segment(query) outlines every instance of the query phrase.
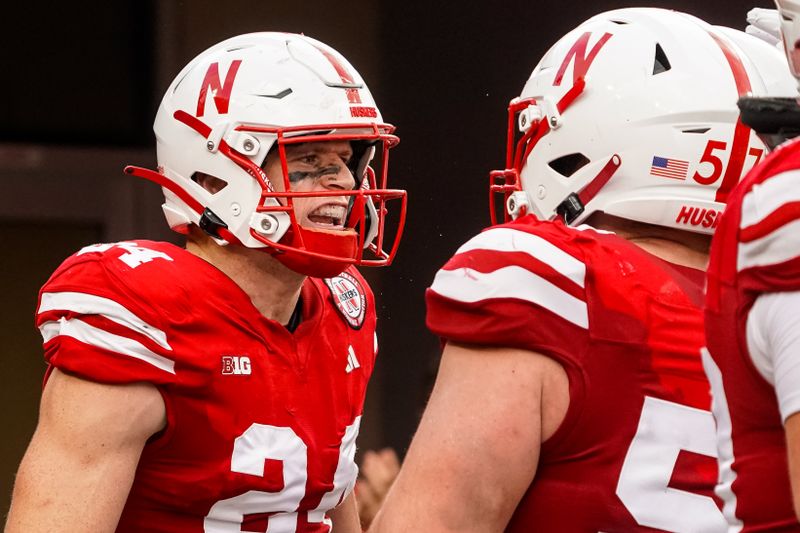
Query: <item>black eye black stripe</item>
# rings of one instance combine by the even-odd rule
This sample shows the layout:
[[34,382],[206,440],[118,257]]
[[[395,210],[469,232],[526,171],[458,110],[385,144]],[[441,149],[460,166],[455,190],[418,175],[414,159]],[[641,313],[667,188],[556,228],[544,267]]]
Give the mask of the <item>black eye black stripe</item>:
[[337,174],[342,171],[342,167],[338,165],[332,165],[325,167],[308,172],[304,171],[295,171],[289,172],[288,176],[290,183],[296,183],[305,179],[310,178],[317,179],[325,175],[332,174]]

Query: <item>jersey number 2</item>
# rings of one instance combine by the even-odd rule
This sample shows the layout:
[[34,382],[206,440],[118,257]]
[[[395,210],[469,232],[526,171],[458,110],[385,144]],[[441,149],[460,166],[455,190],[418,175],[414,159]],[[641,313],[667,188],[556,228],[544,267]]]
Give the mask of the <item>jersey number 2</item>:
[[680,451],[684,450],[712,457],[717,456],[714,420],[710,412],[651,397],[646,396],[637,430],[626,455],[616,490],[617,494],[639,525],[670,531],[692,532],[697,531],[726,531],[726,522],[724,516],[710,497],[668,487]]
[[[265,459],[281,460],[286,485],[280,492],[267,492],[254,490],[220,501],[213,505],[204,521],[204,533],[242,533],[241,525],[246,515],[271,513],[266,533],[296,532],[298,516],[298,508],[305,495],[307,476],[307,446],[291,428],[254,424],[235,440],[231,463],[231,471],[239,473],[263,477]],[[334,476],[332,490],[324,495],[316,509],[308,512],[308,522],[313,523],[325,523],[331,528],[331,521],[325,517],[325,513],[337,505],[344,492],[352,489],[351,483],[355,480],[357,469],[354,462],[355,442],[361,418],[357,417],[353,423],[347,427],[340,447],[339,460]]]

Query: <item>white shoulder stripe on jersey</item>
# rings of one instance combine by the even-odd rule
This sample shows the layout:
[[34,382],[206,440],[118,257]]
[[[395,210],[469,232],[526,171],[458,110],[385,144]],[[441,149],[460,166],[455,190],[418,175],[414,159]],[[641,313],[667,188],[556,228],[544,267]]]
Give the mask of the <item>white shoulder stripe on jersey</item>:
[[165,332],[149,324],[120,304],[113,300],[104,297],[78,292],[44,292],[42,296],[38,313],[54,310],[60,310],[89,315],[99,315],[128,328],[151,339],[164,349],[171,350],[171,346],[168,344]]
[[764,182],[756,185],[744,197],[742,201],[742,209],[740,225],[742,229],[751,226],[760,222],[784,204],[795,201],[800,201],[800,170],[791,170],[773,176]]
[[800,255],[800,221],[794,221],[781,227],[759,239],[745,243],[739,243],[737,254],[737,270],[741,271],[752,267],[779,264],[794,258]]
[[588,328],[588,308],[585,302],[569,294],[547,280],[522,267],[508,266],[489,273],[483,273],[467,268],[461,268],[454,270],[439,270],[430,289],[435,292],[453,300],[469,303],[498,298],[511,298],[528,301],[541,306],[579,327]]
[[457,250],[457,254],[479,249],[506,252],[523,252],[548,265],[583,288],[585,280],[586,269],[583,263],[541,237],[529,233],[508,228],[494,228],[479,234],[467,242]]
[[174,361],[153,352],[138,342],[129,338],[116,335],[90,325],[78,319],[67,320],[63,317],[57,321],[46,322],[39,327],[45,343],[58,336],[68,336],[89,345],[141,360],[169,373],[175,374]]

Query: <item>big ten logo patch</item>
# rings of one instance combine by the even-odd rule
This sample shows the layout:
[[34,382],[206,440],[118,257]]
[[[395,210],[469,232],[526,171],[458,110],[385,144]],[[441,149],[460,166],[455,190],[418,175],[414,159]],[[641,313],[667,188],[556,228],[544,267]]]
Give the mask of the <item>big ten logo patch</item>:
[[358,329],[363,325],[366,312],[366,297],[364,289],[359,280],[344,271],[338,276],[324,280],[330,291],[332,299],[338,310],[341,315],[352,328]]
[[246,356],[222,356],[222,375],[250,375],[252,370],[250,358]]

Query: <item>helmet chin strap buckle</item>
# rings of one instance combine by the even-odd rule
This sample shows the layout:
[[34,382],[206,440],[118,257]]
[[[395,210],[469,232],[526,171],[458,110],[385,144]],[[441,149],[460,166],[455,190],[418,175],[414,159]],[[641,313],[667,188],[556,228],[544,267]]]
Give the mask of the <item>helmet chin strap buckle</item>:
[[219,233],[219,229],[222,228],[226,229],[228,228],[227,224],[208,208],[205,208],[199,220],[198,225],[203,231],[216,240],[224,240]]
[[567,225],[569,225],[582,214],[585,209],[585,206],[576,193],[572,193],[564,199],[556,208],[556,213],[564,220]]
[[621,158],[618,154],[614,154],[595,177],[590,180],[579,192],[573,192],[562,201],[556,208],[557,215],[562,217],[569,226],[585,211],[585,206],[595,198],[595,197],[617,171],[620,167],[622,162]]

